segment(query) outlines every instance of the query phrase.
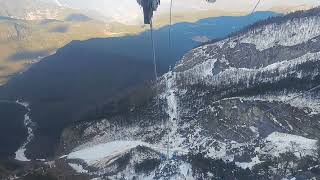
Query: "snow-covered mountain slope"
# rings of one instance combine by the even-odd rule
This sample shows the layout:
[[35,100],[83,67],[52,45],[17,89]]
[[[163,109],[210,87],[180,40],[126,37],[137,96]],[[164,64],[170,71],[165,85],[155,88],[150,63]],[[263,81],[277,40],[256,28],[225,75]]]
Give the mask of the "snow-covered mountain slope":
[[86,122],[71,126],[64,131],[61,139],[60,154],[67,154],[62,159],[80,173],[88,174],[93,178],[130,179],[246,179],[319,178],[319,149],[317,140],[320,136],[320,86],[320,30],[320,9],[304,11],[258,23],[225,39],[212,42],[192,50],[184,56],[174,69],[160,78],[158,85],[150,89],[146,88],[137,93],[118,102],[114,102],[94,111],[85,118]]

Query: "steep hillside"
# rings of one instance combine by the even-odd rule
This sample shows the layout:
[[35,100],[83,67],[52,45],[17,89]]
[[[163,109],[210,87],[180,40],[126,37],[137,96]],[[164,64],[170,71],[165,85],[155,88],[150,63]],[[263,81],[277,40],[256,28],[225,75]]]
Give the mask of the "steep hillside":
[[60,147],[60,155],[67,154],[61,158],[79,173],[101,178],[106,177],[113,179],[159,179],[163,178],[176,179],[246,179],[319,178],[319,152],[316,140],[320,137],[320,96],[319,92],[320,44],[320,8],[296,13],[262,22],[229,37],[194,49],[185,55],[173,70],[161,77],[158,84],[151,89],[146,88],[143,92],[156,91],[160,95],[141,98],[135,94],[96,110],[84,118],[87,122],[71,126],[64,131]]
[[[143,81],[153,79],[154,75],[151,54],[152,50],[150,44],[150,32],[147,31],[138,35],[113,38],[100,38],[83,41],[74,41],[62,48],[54,54],[33,65],[23,73],[15,76],[6,84],[0,87],[0,99],[10,100],[14,102],[17,100],[28,102],[32,111],[30,117],[37,125],[35,129],[36,137],[33,142],[27,145],[27,154],[31,155],[35,158],[42,158],[47,157],[48,151],[52,153],[57,143],[62,129],[69,123],[79,120],[82,114],[89,110],[107,103],[111,99],[116,98],[124,92],[130,92],[134,87],[143,83]],[[175,40],[171,47],[174,54],[168,55],[168,27],[153,31],[156,42],[158,65],[158,73],[162,74],[168,71],[169,67],[181,58],[188,51],[200,43],[193,40],[192,37],[196,35],[201,31],[210,38],[224,36],[258,19],[264,19],[278,14],[266,12],[262,13],[256,13],[251,16],[212,18],[197,22],[197,24],[207,24],[203,27],[201,26],[196,30],[194,30],[195,23],[183,23],[172,26],[172,30],[175,31]],[[14,56],[17,60],[23,56],[36,57],[44,55],[47,51],[36,53],[24,53]],[[71,19],[74,20],[79,20],[88,19],[75,14]],[[55,21],[49,21],[49,25],[55,25]],[[61,36],[63,43],[64,35]],[[1,128],[6,129],[6,126],[2,126]],[[10,123],[5,120],[4,123]],[[6,135],[4,139],[9,138]]]

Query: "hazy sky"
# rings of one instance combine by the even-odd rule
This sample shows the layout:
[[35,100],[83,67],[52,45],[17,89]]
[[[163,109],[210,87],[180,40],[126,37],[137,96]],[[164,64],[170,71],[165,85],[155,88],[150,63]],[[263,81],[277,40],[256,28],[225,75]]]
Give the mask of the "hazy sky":
[[[123,23],[132,24],[142,23],[142,16],[141,9],[137,4],[136,0],[53,0],[60,4],[70,6],[70,7],[88,10],[93,10],[97,11],[102,14],[108,19],[109,19]],[[208,3],[204,0],[173,0],[174,4],[174,12],[183,12],[187,13],[191,11],[204,10],[221,10],[229,12],[250,12],[253,8],[255,4],[258,0],[217,0],[217,2],[212,4]],[[273,8],[286,8],[309,5],[310,6],[315,6],[320,4],[320,0],[261,0],[261,3],[257,10],[269,10]],[[159,9],[156,14],[169,13],[169,8],[170,0],[161,0],[161,4]]]

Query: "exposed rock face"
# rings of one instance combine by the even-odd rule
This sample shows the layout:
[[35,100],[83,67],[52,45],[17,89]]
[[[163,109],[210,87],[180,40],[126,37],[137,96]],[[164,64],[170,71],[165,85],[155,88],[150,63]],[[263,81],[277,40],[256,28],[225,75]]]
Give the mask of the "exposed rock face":
[[[310,178],[319,176],[316,171],[317,140],[320,135],[320,88],[316,88],[320,82],[319,70],[320,66],[320,9],[314,9],[309,11],[296,13],[262,22],[222,40],[212,42],[192,50],[178,63],[174,69],[163,76],[158,84],[160,106],[157,105],[157,98],[146,99],[138,104],[132,103],[115,112],[113,107],[121,107],[119,102],[117,106],[109,105],[94,113],[87,120],[96,120],[79,124],[66,130],[61,143],[61,151],[67,153],[73,151],[74,153],[86,151],[90,147],[99,147],[104,144],[107,150],[111,142],[126,141],[130,148],[122,152],[123,148],[115,149],[90,163],[86,162],[82,163],[93,177],[102,177],[132,179],[137,178],[168,179],[220,179],[230,178],[249,179],[275,179],[299,177]],[[135,167],[142,163],[146,163],[142,169],[148,169],[148,161],[154,166],[146,171],[138,171]],[[85,157],[69,156],[65,157],[67,162]],[[125,157],[126,161],[121,161],[121,169],[119,164],[114,168],[116,163]],[[308,167],[300,165],[308,158]],[[132,142],[140,141],[139,146],[132,146]],[[76,139],[66,134],[79,134]],[[164,160],[167,155],[169,159]]]

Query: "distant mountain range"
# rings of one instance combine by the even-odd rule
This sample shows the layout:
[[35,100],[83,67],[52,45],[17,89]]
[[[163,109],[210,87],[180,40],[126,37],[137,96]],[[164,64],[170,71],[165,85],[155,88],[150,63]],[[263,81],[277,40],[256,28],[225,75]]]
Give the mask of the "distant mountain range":
[[11,17],[11,18],[27,20],[34,20],[53,19],[58,19],[62,16],[63,12],[63,8],[53,1],[37,0],[0,0],[0,16]]
[[[85,14],[90,14],[100,20],[107,22],[116,22],[126,24],[135,24],[137,25],[142,23],[142,17],[141,10],[135,0],[124,0],[120,1],[106,0],[103,1],[99,0],[92,0],[90,1],[84,0],[11,0],[0,0],[0,16],[5,16],[20,19],[29,20],[52,19],[60,19],[64,14],[66,9],[80,10]],[[203,11],[207,11],[208,14],[219,16],[240,13],[245,14],[250,13],[257,2],[256,0],[238,0],[235,6],[232,0],[219,0],[211,2],[204,0],[175,0],[173,3],[174,13],[179,14],[185,14]],[[267,11],[288,12],[301,9],[308,9],[320,5],[320,2],[316,0],[284,0],[282,1],[272,0],[262,1],[257,8],[257,11]],[[170,0],[162,0],[159,8],[157,12],[158,15],[169,15],[169,10]]]
[[[85,11],[95,11],[101,14],[104,18],[104,20],[110,21],[114,21],[127,24],[138,24],[143,22],[142,20],[141,10],[135,0],[123,0],[119,1],[109,0],[93,0],[89,1],[85,0],[59,0],[59,4],[63,5],[63,6],[77,9],[81,9]],[[173,0],[173,10],[175,14],[180,16],[180,19],[183,18],[181,15],[188,17],[188,14],[196,12],[195,16],[196,16],[204,12],[208,15],[213,16],[218,16],[240,14],[246,14],[250,13],[258,1],[256,0],[237,0],[235,4],[233,0],[219,0],[215,1],[197,0]],[[276,0],[270,0],[266,1],[261,1],[260,5],[257,8],[258,11],[275,11],[283,13],[301,9],[308,9],[312,7],[318,6],[320,2],[316,0],[284,0],[280,1]],[[161,5],[157,11],[157,15],[167,16],[169,13],[170,0],[161,0]]]
[[[73,40],[84,40],[92,38],[122,36],[126,34],[135,34],[146,30],[146,27],[140,27],[143,20],[141,9],[135,0],[123,0],[119,1],[109,0],[91,0],[93,1],[82,0],[0,0],[0,52],[0,85],[5,83],[12,75],[23,71],[32,64],[49,55]],[[230,15],[237,16],[247,14],[251,11],[257,1],[253,0],[240,0],[235,7],[232,2],[219,0],[213,3],[207,3],[207,1],[189,0],[176,0],[173,5],[174,9],[173,18],[174,22],[189,21],[196,21],[202,18]],[[298,9],[304,9],[319,5],[318,1],[312,0],[308,1],[300,0],[287,0],[279,2],[274,0],[261,3],[257,10],[261,11],[266,10],[270,10],[280,12],[287,12]],[[162,0],[161,5],[155,15],[155,26],[160,27],[168,24],[168,16],[169,0]]]

